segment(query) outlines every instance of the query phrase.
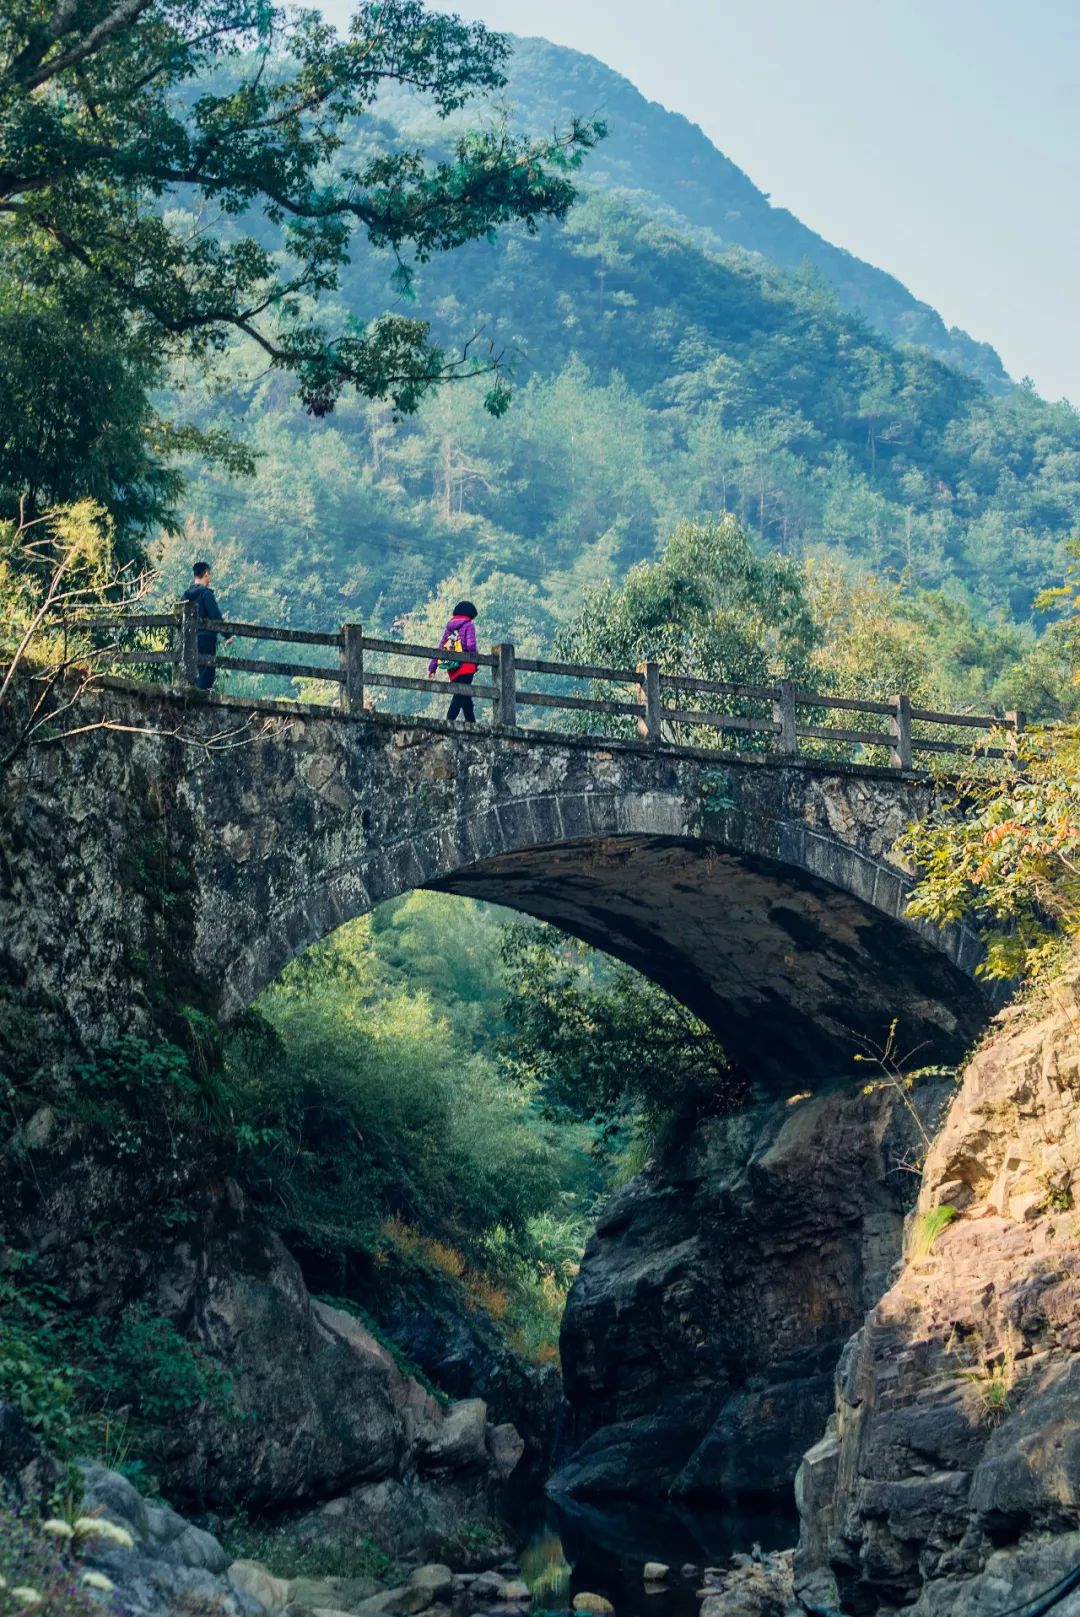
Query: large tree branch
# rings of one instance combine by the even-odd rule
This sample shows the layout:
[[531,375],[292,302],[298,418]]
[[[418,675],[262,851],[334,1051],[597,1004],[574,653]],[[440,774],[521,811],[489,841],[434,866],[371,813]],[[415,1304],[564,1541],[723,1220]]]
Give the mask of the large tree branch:
[[32,46],[28,46],[12,63],[9,78],[26,92],[32,91],[100,50],[105,43],[122,29],[129,26],[154,4],[156,0],[121,0],[120,4],[97,24],[80,42],[66,51],[46,60],[47,51],[61,36],[44,36]]
[[133,78],[125,81],[112,90],[99,92],[99,106],[122,105],[136,95],[153,84],[154,80],[167,73],[175,73],[177,65],[214,41],[224,39],[231,34],[247,32],[247,23],[239,22],[235,24],[222,24],[197,36],[180,38],[172,51],[163,55]]
[[[436,368],[385,373],[382,378],[388,388],[415,382],[433,386],[443,382],[469,379],[499,370],[503,356],[490,345],[488,361],[482,363],[472,358],[469,352],[479,339],[480,333],[474,333],[463,346],[460,357]],[[292,368],[309,362],[318,357],[303,348],[290,348],[275,341],[241,316],[234,316],[230,323],[250,338],[277,364]],[[350,366],[333,356],[333,345],[329,345],[330,368],[344,381],[355,381]]]

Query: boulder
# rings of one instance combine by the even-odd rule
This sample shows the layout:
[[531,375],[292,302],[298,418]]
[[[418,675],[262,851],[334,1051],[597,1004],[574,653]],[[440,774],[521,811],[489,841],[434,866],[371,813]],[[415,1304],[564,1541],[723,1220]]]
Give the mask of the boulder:
[[488,1475],[483,1471],[460,1474],[407,1475],[363,1484],[323,1504],[300,1519],[296,1527],[301,1539],[314,1551],[321,1545],[331,1548],[369,1538],[396,1561],[418,1557],[441,1557],[464,1567],[476,1552],[469,1529],[479,1523],[496,1533],[498,1523]]
[[87,1568],[103,1572],[115,1586],[116,1594],[108,1598],[125,1617],[176,1617],[180,1614],[212,1613],[214,1617],[266,1617],[267,1608],[245,1590],[234,1588],[224,1574],[212,1574],[201,1568],[180,1565],[145,1554],[141,1551],[115,1550],[86,1557]]
[[99,1515],[126,1529],[140,1549],[149,1557],[174,1565],[204,1570],[214,1574],[226,1572],[231,1558],[212,1534],[192,1524],[167,1505],[154,1504],[144,1499],[128,1479],[94,1462],[83,1462],[80,1468],[83,1479],[82,1513],[89,1515]]
[[98,1537],[89,1537],[84,1557],[87,1569],[105,1574],[117,1589],[111,1602],[128,1617],[173,1617],[179,1613],[213,1612],[216,1617],[265,1617],[268,1607],[263,1598],[278,1581],[259,1568],[262,1595],[253,1594],[242,1572],[236,1580],[226,1574],[230,1558],[211,1533],[187,1521],[168,1506],[145,1500],[125,1477],[93,1462],[81,1465],[84,1486],[79,1511],[116,1525],[130,1535],[131,1549]]
[[662,1584],[668,1580],[670,1573],[669,1565],[656,1561],[650,1561],[645,1564],[643,1572],[643,1578],[646,1583]]
[[149,1552],[175,1564],[202,1568],[212,1573],[224,1572],[230,1563],[230,1557],[211,1533],[188,1522],[167,1506],[147,1505],[148,1530],[147,1545]]
[[699,1617],[787,1617],[790,1612],[799,1610],[793,1604],[792,1551],[787,1551],[760,1557],[738,1556],[739,1564],[722,1572],[717,1587],[703,1601]]
[[587,1614],[587,1617],[611,1617],[615,1610],[614,1605],[604,1597],[595,1593],[587,1592],[582,1592],[574,1596],[572,1604],[574,1612]]
[[426,1469],[456,1471],[486,1468],[488,1462],[486,1404],[480,1399],[468,1399],[451,1406],[439,1421],[433,1423],[420,1442],[421,1463]]
[[288,1605],[290,1609],[314,1611],[331,1607],[337,1604],[347,1607],[377,1591],[377,1585],[370,1579],[371,1587],[365,1587],[362,1593],[357,1592],[352,1600],[346,1598],[339,1579],[326,1579],[302,1577],[288,1580]]
[[505,1585],[505,1580],[502,1574],[496,1571],[488,1571],[481,1574],[473,1579],[469,1591],[470,1602],[475,1606],[490,1602],[496,1602],[502,1599],[502,1592]]
[[414,1570],[408,1580],[409,1586],[426,1590],[432,1601],[439,1601],[452,1596],[454,1589],[454,1574],[448,1566],[440,1563],[428,1563]]
[[504,1481],[514,1472],[526,1451],[526,1442],[513,1425],[506,1422],[488,1427],[486,1439],[487,1449],[495,1475]]
[[360,1600],[353,1608],[354,1612],[365,1617],[377,1617],[388,1609],[393,1597],[400,1591],[396,1590],[382,1590]]
[[421,1584],[414,1585],[410,1583],[386,1592],[385,1596],[375,1597],[382,1602],[378,1608],[382,1612],[390,1614],[390,1617],[415,1617],[433,1604],[434,1597],[431,1589]]
[[263,1563],[252,1560],[238,1559],[228,1566],[228,1580],[233,1588],[250,1596],[269,1612],[282,1612],[290,1602],[290,1590],[288,1580],[274,1576]]

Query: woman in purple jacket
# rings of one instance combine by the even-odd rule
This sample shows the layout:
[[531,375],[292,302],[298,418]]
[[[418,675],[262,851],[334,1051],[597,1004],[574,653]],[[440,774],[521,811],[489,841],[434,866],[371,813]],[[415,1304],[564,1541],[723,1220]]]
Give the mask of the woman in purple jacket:
[[[439,643],[440,650],[450,648],[452,655],[445,659],[433,658],[428,665],[428,678],[434,678],[440,665],[447,670],[449,680],[456,685],[467,686],[471,684],[478,667],[476,662],[468,660],[469,654],[476,656],[478,651],[474,622],[478,609],[469,601],[461,601],[454,608]],[[448,708],[447,719],[453,721],[460,716],[468,723],[476,722],[472,697],[455,691]],[[460,653],[462,660],[456,660]]]

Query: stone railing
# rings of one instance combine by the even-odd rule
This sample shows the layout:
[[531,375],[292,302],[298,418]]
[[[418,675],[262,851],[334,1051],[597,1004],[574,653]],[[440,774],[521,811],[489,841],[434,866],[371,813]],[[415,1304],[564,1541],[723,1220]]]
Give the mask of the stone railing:
[[[516,656],[514,644],[503,643],[468,658],[489,673],[490,683],[469,685],[467,695],[490,704],[492,725],[518,728],[520,709],[550,709],[636,721],[637,736],[654,744],[687,745],[682,733],[696,727],[731,735],[761,737],[760,749],[787,756],[823,751],[825,744],[886,750],[891,770],[912,770],[919,753],[972,753],[974,739],[960,739],[974,731],[1022,732],[1023,714],[1013,711],[1000,716],[947,713],[917,707],[902,693],[885,700],[848,698],[808,691],[784,677],[768,685],[738,684],[664,672],[658,662],[644,661],[632,670]],[[370,658],[447,659],[446,650],[364,635],[360,624],[346,624],[335,634],[199,617],[195,603],[183,601],[170,613],[128,614],[69,623],[67,627],[115,637],[116,649],[106,648],[113,666],[169,666],[174,685],[195,686],[200,668],[213,663],[217,670],[324,682],[339,687],[333,705],[357,716],[371,709],[374,689],[434,695],[431,680],[392,673],[371,665]],[[211,631],[224,637],[336,650],[336,664],[199,654],[197,635]],[[560,691],[521,688],[522,675],[548,682],[567,679],[622,688],[624,696],[570,695]],[[130,631],[169,631],[168,648],[120,649],[120,637]],[[830,714],[854,714],[865,721],[847,728],[825,722]],[[1005,757],[1002,747],[978,746],[980,757]],[[870,722],[884,719],[887,726],[871,730]],[[627,686],[635,690],[634,700],[624,699]]]

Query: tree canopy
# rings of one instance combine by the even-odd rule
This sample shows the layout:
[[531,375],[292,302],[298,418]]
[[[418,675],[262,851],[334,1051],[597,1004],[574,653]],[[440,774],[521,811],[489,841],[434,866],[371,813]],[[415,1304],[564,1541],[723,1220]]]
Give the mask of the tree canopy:
[[[0,27],[0,516],[36,515],[58,504],[92,497],[110,513],[121,550],[130,553],[156,528],[173,523],[182,482],[172,463],[176,454],[195,449],[232,473],[251,469],[252,458],[222,425],[184,426],[181,394],[241,337],[261,365],[283,372],[311,416],[325,416],[350,388],[408,413],[439,383],[466,375],[487,377],[487,408],[498,414],[509,400],[501,353],[474,330],[448,349],[433,340],[429,321],[402,311],[416,264],[517,220],[530,232],[546,217],[562,218],[574,198],[573,171],[603,128],[580,122],[539,142],[513,134],[502,120],[461,132],[431,160],[416,146],[375,139],[358,158],[342,148],[386,85],[407,85],[442,119],[502,85],[508,43],[482,26],[427,12],[421,0],[360,4],[344,38],[317,15],[254,0],[63,0],[51,7],[13,0]],[[380,252],[380,272],[365,303],[327,312],[324,306],[361,244]],[[166,381],[176,389],[164,419],[154,400]]]
[[569,174],[601,129],[577,122],[562,136],[531,143],[498,126],[459,135],[449,156],[432,164],[419,149],[375,150],[359,163],[336,165],[345,126],[371,110],[384,83],[408,84],[445,116],[501,84],[508,43],[482,26],[427,12],[421,0],[361,4],[342,38],[316,12],[287,10],[259,0],[65,0],[47,11],[28,0],[6,7],[0,42],[0,209],[8,219],[5,245],[29,249],[44,280],[79,264],[169,355],[205,358],[242,331],[278,366],[292,373],[308,411],[325,415],[347,385],[409,411],[437,381],[481,368],[468,350],[452,359],[431,343],[427,323],[395,313],[366,321],[357,310],[336,334],[315,316],[311,301],[335,289],[360,230],[371,244],[395,252],[404,289],[413,262],[488,234],[501,222],[563,216],[575,196]]
[[715,679],[762,683],[779,669],[796,677],[805,675],[819,632],[806,597],[802,568],[779,554],[756,555],[741,524],[729,515],[718,523],[682,523],[673,531],[658,561],[637,563],[618,586],[605,582],[586,592],[579,613],[557,636],[561,654],[583,661],[633,665],[646,657],[660,661],[668,672],[698,675]]
[[637,1118],[651,1135],[672,1119],[721,1114],[745,1102],[749,1092],[745,1075],[729,1065],[720,1038],[674,998],[637,972],[544,925],[512,922],[503,929],[502,958],[506,981],[505,1011],[510,1029],[506,1057],[507,1068],[519,1082],[535,1090],[549,1115],[562,1122],[579,1117],[600,1125],[608,1140]]

